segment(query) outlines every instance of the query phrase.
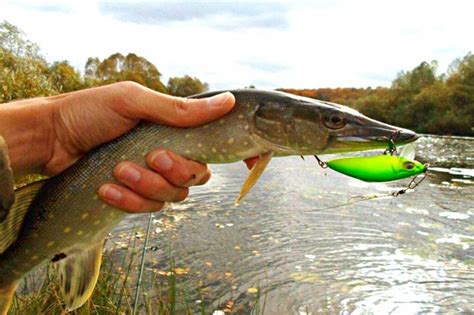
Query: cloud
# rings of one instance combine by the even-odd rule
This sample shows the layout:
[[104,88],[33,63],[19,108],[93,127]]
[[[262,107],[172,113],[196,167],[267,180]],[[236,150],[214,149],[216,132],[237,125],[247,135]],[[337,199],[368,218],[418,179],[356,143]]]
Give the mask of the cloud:
[[68,4],[60,1],[49,1],[41,3],[37,3],[23,0],[17,1],[8,1],[9,4],[18,7],[28,10],[33,11],[49,12],[64,13],[71,13],[72,9]]
[[243,66],[248,67],[252,69],[257,70],[264,72],[273,72],[271,73],[284,71],[290,69],[290,67],[281,63],[269,61],[268,60],[252,58],[253,59],[245,59],[238,61],[239,64]]
[[474,29],[474,20],[471,16],[474,9],[474,1],[459,0],[455,6],[446,2],[400,0],[396,2],[373,0],[359,1],[333,0],[308,1],[304,0],[284,1],[245,0],[241,1],[213,0],[159,0],[153,1],[113,0],[0,0],[0,22],[4,19],[21,28],[29,39],[39,44],[42,53],[49,62],[66,59],[81,70],[89,56],[105,58],[116,52],[126,53],[133,52],[148,59],[159,68],[165,82],[169,76],[191,75],[209,83],[212,89],[238,88],[253,84],[260,88],[293,87],[297,88],[338,87],[388,86],[399,71],[412,69],[424,61],[439,60],[439,73],[445,71],[453,60],[474,50],[474,37],[466,35],[465,30]]
[[168,1],[157,3],[144,2],[134,3],[130,2],[102,1],[99,4],[99,9],[101,13],[112,16],[121,21],[143,24],[159,25],[174,24],[182,22],[199,21],[213,27],[230,30],[246,28],[258,28],[285,29],[289,26],[284,13],[289,9],[283,2],[219,2],[215,1],[191,2],[184,1],[174,2]]

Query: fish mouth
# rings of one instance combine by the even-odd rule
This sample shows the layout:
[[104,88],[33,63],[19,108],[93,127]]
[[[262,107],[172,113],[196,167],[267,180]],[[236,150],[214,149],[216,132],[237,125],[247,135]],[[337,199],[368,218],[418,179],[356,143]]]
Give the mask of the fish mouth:
[[388,148],[391,141],[397,146],[413,142],[417,140],[418,136],[415,132],[411,130],[390,125],[367,118],[362,121],[352,124],[337,134],[333,135],[331,144],[327,150],[331,152],[340,152],[359,151],[386,148]]

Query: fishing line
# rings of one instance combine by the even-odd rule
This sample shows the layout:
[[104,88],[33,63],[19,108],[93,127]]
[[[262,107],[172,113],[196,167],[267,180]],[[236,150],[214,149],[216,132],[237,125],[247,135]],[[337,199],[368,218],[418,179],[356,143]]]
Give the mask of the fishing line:
[[145,237],[144,244],[142,252],[140,266],[139,273],[136,285],[135,295],[133,308],[132,315],[135,315],[138,307],[139,294],[141,285],[142,283],[142,279],[145,261],[145,256],[147,251],[149,235],[150,235],[150,231],[153,217],[154,217],[152,213],[150,213],[149,218],[148,224]]

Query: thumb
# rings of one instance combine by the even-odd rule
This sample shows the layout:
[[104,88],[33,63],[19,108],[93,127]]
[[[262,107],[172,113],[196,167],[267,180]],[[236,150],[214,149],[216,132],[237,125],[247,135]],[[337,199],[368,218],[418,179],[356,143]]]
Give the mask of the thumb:
[[179,127],[188,127],[200,125],[214,120],[229,112],[233,107],[235,103],[235,99],[233,94],[229,92],[225,92],[208,98],[196,99],[177,97],[159,93],[142,87],[141,89],[132,95],[131,100],[125,110],[128,117],[135,119],[143,119],[162,124]]

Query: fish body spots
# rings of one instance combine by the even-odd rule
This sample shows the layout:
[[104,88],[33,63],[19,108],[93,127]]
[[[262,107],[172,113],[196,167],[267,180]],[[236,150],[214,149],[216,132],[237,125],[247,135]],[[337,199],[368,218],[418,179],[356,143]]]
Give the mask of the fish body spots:
[[63,231],[66,235],[67,234],[71,232],[72,228],[70,227],[65,227]]
[[238,117],[239,119],[243,119],[244,117],[244,115],[243,114],[239,114]]
[[197,145],[198,148],[201,148],[202,146],[201,142],[200,144],[199,142]]
[[249,142],[248,141],[244,141],[243,143],[245,146],[249,145]]
[[165,144],[169,143],[169,141],[170,140],[166,139],[165,140],[164,139],[162,143]]
[[100,220],[96,220],[96,222],[95,220],[93,224],[96,225],[98,225],[102,222]]
[[202,153],[201,158],[206,159],[207,159],[207,155],[203,154]]
[[84,231],[83,233],[83,230],[78,230],[76,233],[77,236],[79,236],[83,235]]
[[191,134],[187,133],[186,135],[185,133],[185,138],[190,138]]
[[89,213],[85,212],[87,213],[83,213],[81,216],[82,221],[83,220],[87,219],[87,218],[89,215]]
[[218,157],[220,161],[224,161],[224,156],[221,154],[219,154]]
[[210,150],[214,153],[217,153],[217,149],[214,147]]
[[249,128],[249,125],[245,125],[244,128],[246,130],[250,129]]
[[55,241],[51,241],[47,243],[47,247],[49,248],[55,245]]
[[223,120],[222,118],[220,121],[219,119],[219,124],[223,125],[225,122],[224,118]]
[[48,219],[53,219],[54,218],[54,214],[50,213],[47,215]]
[[185,150],[185,154],[189,155],[191,152],[190,150]]
[[232,160],[233,159],[235,158],[235,155],[231,154],[230,155],[229,153],[228,158]]
[[231,138],[228,139],[227,142],[229,145],[233,144],[235,140],[232,136]]
[[35,261],[39,259],[39,256],[37,255],[32,256],[30,259],[32,260],[30,261]]
[[228,151],[224,148],[223,148],[220,150],[224,153],[226,153]]
[[118,215],[113,211],[111,211],[109,215],[110,218],[114,218]]

